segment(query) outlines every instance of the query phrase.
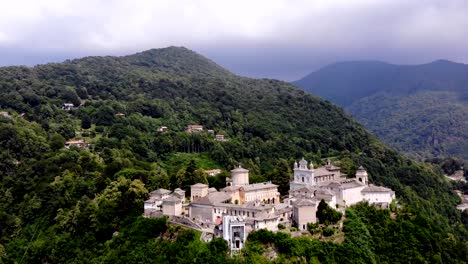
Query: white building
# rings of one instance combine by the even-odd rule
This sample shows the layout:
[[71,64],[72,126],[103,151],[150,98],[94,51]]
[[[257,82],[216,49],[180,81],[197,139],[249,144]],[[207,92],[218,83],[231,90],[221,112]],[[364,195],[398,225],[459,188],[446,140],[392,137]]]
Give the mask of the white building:
[[370,186],[364,188],[361,192],[363,195],[363,199],[368,202],[374,204],[387,208],[390,204],[396,197],[395,196],[395,192],[388,188],[379,186],[369,185]]
[[8,118],[12,118],[11,117],[10,113],[5,111],[1,111],[0,113],[0,117],[1,116]]
[[73,103],[65,103],[62,105],[62,109],[68,111],[73,110],[75,107]]
[[326,166],[320,167],[315,170],[312,163],[308,164],[303,158],[299,163],[295,162],[293,167],[294,175],[293,180],[290,184],[290,190],[305,186],[314,186],[318,185],[323,182],[338,181],[338,180],[346,178],[346,176],[340,172],[340,168],[332,165],[330,161],[328,161]]
[[166,215],[175,215],[177,216],[183,214],[183,206],[185,199],[185,191],[178,188],[172,192],[166,189],[161,188],[154,191],[150,192],[149,199],[144,202],[144,215],[149,217],[154,214],[160,214],[161,212]]
[[307,230],[307,224],[310,223],[316,223],[317,221],[316,217],[316,213],[318,205],[317,201],[314,199],[308,199],[300,198],[293,202],[293,219],[295,224],[298,228],[300,230]]
[[173,216],[178,216],[182,215],[182,204],[181,199],[175,196],[170,196],[170,197],[162,201],[162,211],[164,215]]
[[227,241],[231,251],[237,251],[241,250],[244,246],[247,238],[247,234],[245,222],[243,218],[239,216],[224,215],[222,219],[223,219],[222,224],[223,238]]
[[223,171],[220,169],[213,169],[209,170],[204,170],[204,173],[208,174],[210,176],[216,176],[216,175],[221,173]]
[[[363,201],[367,201],[372,204],[382,207],[387,208],[395,197],[395,193],[391,189],[368,184],[368,173],[362,166],[358,168],[355,178],[349,179],[344,175],[339,172],[340,168],[332,165],[329,160],[325,166],[314,169],[313,165],[302,159],[299,163],[295,162],[293,179],[290,184],[290,195],[285,201],[294,208],[293,213],[293,218],[300,229],[304,229],[309,221],[316,222],[315,215],[317,207],[320,201],[323,200],[331,207],[341,210],[347,207]],[[311,204],[315,204],[315,208],[312,208]],[[315,216],[312,219],[311,215]]]
[[206,196],[209,192],[209,186],[205,184],[199,183],[196,184],[191,186],[191,200],[192,202],[198,199]]
[[240,166],[231,171],[231,177],[227,179],[228,186],[219,191],[214,190],[203,184],[196,184],[191,187],[193,198],[190,205],[189,212],[190,217],[194,218],[203,223],[219,224],[222,220],[223,215],[240,216],[244,217],[247,230],[253,230],[262,228],[266,228],[273,231],[277,230],[280,217],[284,221],[290,219],[290,212],[292,209],[281,207],[281,210],[276,210],[280,204],[280,195],[278,191],[278,186],[269,182],[249,184],[249,171]]

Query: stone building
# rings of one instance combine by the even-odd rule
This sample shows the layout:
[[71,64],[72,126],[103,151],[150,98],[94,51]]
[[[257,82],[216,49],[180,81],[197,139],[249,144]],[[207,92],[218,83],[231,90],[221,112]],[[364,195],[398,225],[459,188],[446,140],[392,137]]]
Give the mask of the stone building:
[[200,198],[204,197],[209,194],[208,193],[209,186],[205,184],[199,183],[198,183],[191,186],[191,194],[190,192],[192,202]]
[[81,149],[86,148],[88,148],[90,144],[86,142],[82,139],[78,139],[80,140],[70,140],[66,142],[65,143],[65,148],[69,149],[72,146],[74,146]]
[[295,200],[293,204],[293,220],[295,224],[298,228],[300,230],[307,230],[307,224],[310,223],[315,223],[317,222],[316,215],[318,204],[315,199],[308,199],[300,198],[296,200]]
[[319,204],[322,199],[331,207],[343,212],[346,207],[365,200],[380,207],[388,207],[391,202],[395,198],[395,194],[391,189],[369,184],[367,171],[362,167],[357,170],[355,178],[348,178],[340,172],[340,168],[333,165],[329,160],[325,166],[316,168],[303,159],[294,163],[294,174],[290,186],[289,196],[281,202],[278,186],[269,182],[250,184],[249,179],[249,171],[240,165],[231,171],[230,177],[226,179],[227,186],[219,191],[204,184],[198,183],[191,186],[190,204],[185,205],[185,192],[179,188],[173,192],[163,189],[159,189],[150,193],[150,199],[145,202],[145,215],[152,216],[147,212],[155,212],[171,216],[186,215],[191,221],[204,228],[212,228],[219,227],[232,250],[239,250],[243,247],[247,234],[253,230],[266,229],[273,231],[278,230],[279,223],[287,227],[293,224],[300,230],[307,230],[307,223],[317,223],[316,212]]
[[[307,226],[308,220],[315,224],[316,220],[315,215],[317,207],[320,201],[323,200],[331,207],[343,211],[347,207],[362,201],[367,201],[372,204],[382,207],[388,207],[392,200],[395,199],[395,194],[391,189],[379,186],[369,185],[368,180],[368,173],[362,166],[357,170],[355,178],[346,179],[346,175],[340,174],[340,168],[333,165],[329,160],[325,166],[314,169],[313,165],[303,159],[298,163],[294,163],[294,172],[293,179],[290,184],[289,197],[284,201],[294,208],[292,216],[299,229],[303,229]],[[312,210],[312,204],[316,207]]]
[[162,214],[172,216],[178,216],[183,214],[183,207],[185,200],[185,192],[179,188],[176,189],[172,192],[166,189],[161,188],[154,191],[150,192],[149,199],[144,202],[144,215],[148,217]]
[[182,203],[181,199],[175,196],[170,196],[170,197],[162,201],[162,211],[164,215],[173,216],[178,216],[182,215]]
[[237,251],[241,250],[244,246],[245,242],[247,238],[247,234],[245,222],[243,218],[238,216],[234,216],[224,215],[222,221],[222,226],[223,238],[227,241],[231,251]]
[[231,177],[227,179],[228,186],[219,191],[210,189],[206,185],[198,184],[191,186],[192,194],[194,198],[190,204],[189,213],[191,217],[196,219],[203,223],[212,224],[219,223],[224,215],[239,216],[244,218],[247,230],[266,228],[270,230],[277,230],[278,223],[280,218],[289,220],[292,210],[283,206],[281,211],[277,211],[276,209],[280,202],[278,186],[269,182],[249,184],[249,171],[243,168],[240,164],[238,168],[231,170]]
[[200,132],[203,131],[203,126],[201,125],[188,125],[185,130],[188,133]]

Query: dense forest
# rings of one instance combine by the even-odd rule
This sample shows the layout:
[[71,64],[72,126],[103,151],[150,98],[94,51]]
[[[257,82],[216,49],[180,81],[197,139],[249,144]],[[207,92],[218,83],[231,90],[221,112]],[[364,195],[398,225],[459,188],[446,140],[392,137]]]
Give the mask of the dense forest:
[[[124,57],[91,57],[32,67],[0,67],[0,110],[10,113],[0,118],[0,263],[263,263],[267,262],[324,263],[465,263],[468,255],[468,215],[454,209],[460,200],[453,190],[455,186],[444,178],[441,167],[416,162],[387,147],[336,106],[284,82],[266,79],[258,80],[235,76],[211,61],[185,48],[170,48],[151,50]],[[347,210],[343,230],[345,239],[340,243],[320,240],[309,237],[291,237],[287,234],[258,231],[249,235],[247,246],[240,255],[230,256],[225,240],[215,239],[208,243],[200,242],[200,233],[168,224],[166,219],[147,219],[142,217],[143,202],[154,188],[188,188],[192,183],[203,182],[217,188],[223,187],[226,172],[210,178],[202,169],[220,168],[227,171],[240,162],[251,171],[251,182],[270,180],[279,185],[282,194],[286,195],[293,162],[302,156],[318,165],[330,158],[351,176],[360,165],[367,167],[371,182],[393,188],[399,200],[399,207],[392,212],[361,204]],[[229,141],[216,141],[213,134],[206,132],[188,134],[183,129],[190,124],[199,124],[227,137]],[[91,144],[90,149],[64,148],[65,142],[71,139],[82,139]],[[76,107],[68,112],[61,108],[63,103],[73,103]],[[272,250],[278,255],[270,260],[265,253]],[[168,126],[168,132],[159,132],[160,126]],[[322,234],[333,233],[329,228]]]
[[294,83],[300,87],[312,93],[339,105],[355,117],[374,134],[391,146],[421,160],[432,158],[457,157],[461,159],[468,160],[468,94],[468,65],[441,60],[421,65],[396,65],[375,61],[360,61],[336,63],[323,68]]

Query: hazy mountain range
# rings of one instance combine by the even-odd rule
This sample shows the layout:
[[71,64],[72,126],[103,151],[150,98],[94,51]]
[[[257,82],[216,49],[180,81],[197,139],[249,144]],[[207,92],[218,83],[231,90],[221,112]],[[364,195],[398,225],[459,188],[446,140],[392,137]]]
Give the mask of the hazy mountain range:
[[444,60],[439,60],[431,63],[419,65],[396,65],[378,61],[354,61],[337,63],[325,67],[308,75],[293,83],[303,89],[343,107],[346,111],[354,116],[372,132],[378,136],[385,142],[397,149],[419,158],[424,158],[452,156],[468,159],[468,65]]

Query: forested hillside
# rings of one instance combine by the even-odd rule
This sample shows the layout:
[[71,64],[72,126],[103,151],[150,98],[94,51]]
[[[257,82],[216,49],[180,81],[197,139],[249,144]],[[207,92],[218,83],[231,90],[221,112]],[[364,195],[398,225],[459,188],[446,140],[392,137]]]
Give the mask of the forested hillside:
[[336,63],[323,68],[294,83],[300,87],[314,94],[331,101],[342,107],[355,117],[371,131],[389,145],[420,159],[453,156],[468,160],[468,91],[468,65],[439,60],[428,64],[410,66],[395,65],[373,61],[363,61]]
[[[262,252],[268,244],[278,251],[278,262],[287,262],[290,257],[301,261],[374,263],[419,262],[464,263],[467,259],[468,218],[454,208],[460,199],[452,192],[453,186],[444,179],[440,170],[410,160],[384,145],[340,109],[285,82],[264,79],[260,80],[238,77],[207,59],[185,48],[170,47],[123,57],[92,57],[33,67],[0,67],[0,111],[8,111],[11,116],[0,116],[0,263],[178,263],[267,262]],[[254,233],[244,253],[232,259],[228,254],[226,244],[221,238],[202,244],[197,232],[168,225],[164,219],[142,219],[143,202],[154,188],[186,188],[196,182],[205,182],[217,188],[223,187],[225,174],[210,178],[201,170],[217,168],[228,170],[240,162],[251,171],[251,182],[269,180],[279,185],[283,195],[287,191],[293,160],[303,157],[321,165],[328,156],[351,176],[360,164],[367,168],[372,182],[392,188],[400,199],[401,207],[391,218],[388,210],[380,211],[364,205],[348,210],[345,226],[345,240],[341,245],[307,238],[293,239],[282,234]],[[229,138],[226,142],[215,141],[213,134],[205,132],[188,134],[183,129],[190,124],[199,124]],[[92,144],[89,149],[64,148],[65,140],[82,139]],[[72,103],[80,107],[66,112],[61,108],[63,103]],[[407,251],[389,255],[389,250],[399,245]],[[162,126],[168,126],[168,132],[157,131]]]

